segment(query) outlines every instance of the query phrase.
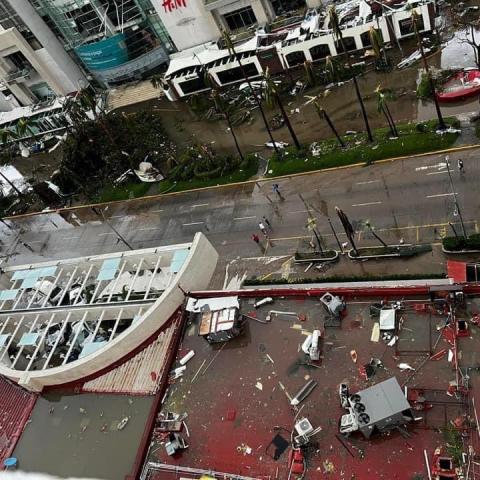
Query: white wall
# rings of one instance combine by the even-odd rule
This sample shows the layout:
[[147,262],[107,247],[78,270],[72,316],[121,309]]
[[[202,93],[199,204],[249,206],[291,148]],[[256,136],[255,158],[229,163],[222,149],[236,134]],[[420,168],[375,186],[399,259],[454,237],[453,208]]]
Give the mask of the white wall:
[[51,59],[54,59],[55,65],[55,70],[59,70],[61,74],[57,72],[56,75],[67,77],[69,81],[67,84],[61,86],[62,92],[57,92],[58,88],[52,88],[57,94],[62,95],[72,92],[78,89],[79,79],[86,86],[88,82],[81,69],[67,53],[60,42],[31,5],[28,0],[6,0],[18,14],[23,21],[29,28],[39,41],[46,51]]
[[105,368],[124,356],[140,345],[158,330],[171,316],[184,301],[184,295],[178,285],[185,291],[201,290],[207,288],[215,269],[218,258],[218,253],[205,236],[200,232],[196,234],[190,249],[190,253],[174,280],[159,298],[142,316],[139,320],[100,350],[88,356],[66,365],[39,371],[23,372],[12,370],[0,365],[0,374],[5,375],[31,391],[41,391],[44,386],[51,386],[80,380]]
[[[216,41],[220,36],[220,31],[215,22],[210,12],[205,9],[204,0],[185,0],[186,7],[181,6],[171,11],[166,10],[162,5],[163,0],[152,0],[153,5],[178,50],[183,50],[198,45],[212,41]],[[175,4],[175,0],[171,3]]]
[[62,86],[66,94],[77,91],[83,88],[87,85],[86,80],[83,74],[78,75],[78,69],[70,69],[69,71],[65,71],[57,62],[45,48],[35,51],[35,55],[39,61],[43,63],[48,70],[51,76],[55,78],[58,83]]

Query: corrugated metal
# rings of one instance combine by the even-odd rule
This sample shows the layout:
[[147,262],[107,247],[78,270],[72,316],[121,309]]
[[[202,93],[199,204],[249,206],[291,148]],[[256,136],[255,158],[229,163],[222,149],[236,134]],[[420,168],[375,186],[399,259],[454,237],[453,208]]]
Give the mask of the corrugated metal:
[[121,365],[104,374],[90,381],[86,382],[83,386],[83,391],[87,392],[132,394],[143,395],[152,395],[156,393],[159,387],[166,366],[165,363],[174,332],[178,325],[177,321],[172,323],[170,326],[161,332],[155,340],[136,355]]
[[37,396],[34,394],[25,390],[0,376],[0,469],[3,469],[3,461],[11,455],[29,417],[36,400]]

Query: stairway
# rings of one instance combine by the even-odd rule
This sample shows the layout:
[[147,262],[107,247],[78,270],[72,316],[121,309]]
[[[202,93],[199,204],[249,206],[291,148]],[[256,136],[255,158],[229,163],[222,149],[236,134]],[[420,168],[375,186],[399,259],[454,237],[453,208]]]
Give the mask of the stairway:
[[153,87],[150,80],[143,80],[143,81],[132,83],[114,88],[109,91],[107,102],[107,108],[109,111],[150,100],[160,97],[162,95],[162,91]]

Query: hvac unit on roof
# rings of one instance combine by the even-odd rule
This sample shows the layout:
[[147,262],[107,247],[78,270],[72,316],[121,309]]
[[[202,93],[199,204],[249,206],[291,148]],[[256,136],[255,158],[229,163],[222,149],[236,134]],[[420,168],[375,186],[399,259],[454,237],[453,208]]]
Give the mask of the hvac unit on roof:
[[295,429],[300,436],[304,436],[309,434],[310,433],[314,430],[313,427],[310,422],[307,418],[304,418],[300,420],[295,424]]
[[370,416],[366,413],[360,413],[357,419],[360,424],[368,424],[370,421]]

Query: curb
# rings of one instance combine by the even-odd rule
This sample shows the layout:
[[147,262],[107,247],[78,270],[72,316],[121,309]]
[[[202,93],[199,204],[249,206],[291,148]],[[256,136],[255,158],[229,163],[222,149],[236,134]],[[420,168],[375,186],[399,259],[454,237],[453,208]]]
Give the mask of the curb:
[[335,255],[331,257],[315,258],[295,259],[295,256],[294,259],[294,263],[298,264],[307,263],[317,263],[330,262],[337,261],[339,257],[339,252],[335,250]]
[[[397,258],[401,257],[401,253],[380,254],[378,255],[362,255],[354,256],[352,255],[353,249],[348,251],[348,255],[349,259],[353,260],[376,259],[393,258]],[[411,244],[404,244],[400,245],[388,245],[388,247],[398,247],[399,253],[402,247],[407,247],[414,246]],[[363,247],[364,249],[373,247]],[[361,246],[357,251],[362,249]]]
[[[217,185],[176,192],[164,193],[139,197],[131,199],[115,200],[110,202],[94,203],[62,208],[28,213],[12,216],[7,216],[3,219],[14,220],[47,214],[54,213],[73,211],[95,207],[111,206],[118,204],[122,204],[159,199],[161,198],[179,195],[216,189],[263,183],[272,182],[277,180],[286,179],[308,175],[341,170],[352,168],[365,167],[366,162],[359,163],[303,172],[288,174],[275,177],[271,177]],[[441,150],[421,153],[408,156],[403,156],[395,157],[374,161],[371,165],[383,164],[403,160],[411,160],[432,155],[439,155],[448,153],[452,153],[480,148],[480,144],[473,144]]]
[[463,250],[453,251],[447,250],[442,246],[442,251],[444,254],[455,255],[473,254],[480,253],[480,250]]

